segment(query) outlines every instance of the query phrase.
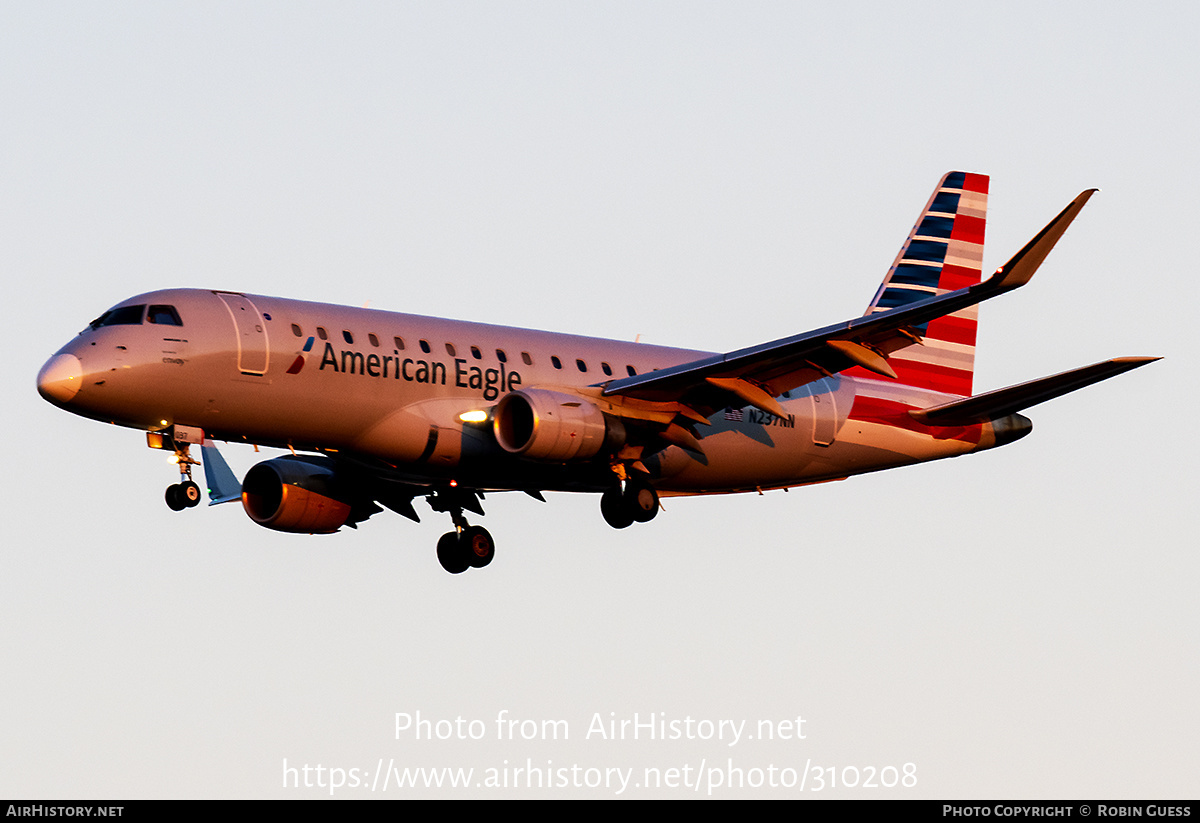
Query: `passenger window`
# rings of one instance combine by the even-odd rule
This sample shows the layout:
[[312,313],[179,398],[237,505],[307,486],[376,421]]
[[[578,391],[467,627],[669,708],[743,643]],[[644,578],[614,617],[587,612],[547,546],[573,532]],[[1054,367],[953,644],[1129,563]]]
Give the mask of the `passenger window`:
[[561,369],[562,365],[560,360],[555,354],[551,359],[552,364],[555,369]]
[[422,339],[419,342],[421,350],[426,354],[431,353],[431,348],[429,343],[426,340]]
[[354,342],[352,334],[347,330],[343,330],[342,335],[345,342],[350,345],[353,345]]
[[587,368],[586,363],[581,359],[576,359],[576,365],[580,372],[586,372]]
[[612,376],[613,372],[611,366],[606,362],[602,362],[601,367],[604,374],[608,376]]
[[303,337],[303,333],[301,327],[297,324],[291,324],[291,329],[293,333],[296,337]]
[[380,347],[379,337],[374,333],[369,333],[368,336],[369,341],[373,347]]
[[148,310],[147,317],[148,322],[153,324],[164,325],[182,326],[183,325],[178,313],[174,307],[169,305],[151,305]]
[[328,336],[326,331],[324,327],[317,326],[317,332],[320,339],[324,341],[328,340]]
[[404,350],[405,348],[404,340],[398,336],[393,337],[395,348],[398,350]]
[[470,348],[473,358],[477,360],[482,360],[482,354],[480,350],[477,346],[472,345]]
[[522,352],[521,355],[523,363],[528,366],[533,366],[533,360],[528,352]]
[[629,376],[636,376],[637,372],[632,365],[626,365],[626,369]]
[[495,353],[498,360],[502,363],[507,363],[507,356],[505,352],[501,349],[497,349]]
[[447,353],[450,357],[456,357],[456,350],[452,343],[446,342],[445,346]]

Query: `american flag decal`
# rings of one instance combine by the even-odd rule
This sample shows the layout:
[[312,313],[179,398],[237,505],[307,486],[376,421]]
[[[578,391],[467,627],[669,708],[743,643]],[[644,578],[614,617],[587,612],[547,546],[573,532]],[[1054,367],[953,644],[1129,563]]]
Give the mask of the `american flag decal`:
[[[867,316],[981,282],[989,177],[965,172],[949,172],[939,183],[866,312]],[[903,384],[966,396],[972,395],[973,369],[977,323],[977,305],[915,327],[924,344],[910,346],[893,354],[888,361]],[[864,371],[861,376],[875,378]]]

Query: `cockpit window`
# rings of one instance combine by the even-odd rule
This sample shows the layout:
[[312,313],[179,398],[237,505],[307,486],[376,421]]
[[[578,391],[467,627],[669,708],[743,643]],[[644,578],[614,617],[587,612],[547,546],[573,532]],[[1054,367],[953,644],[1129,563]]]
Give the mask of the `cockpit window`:
[[182,326],[183,324],[177,311],[173,306],[167,305],[150,305],[147,314],[147,321],[152,324]]
[[134,306],[125,306],[112,309],[106,312],[96,319],[89,325],[90,330],[106,326],[119,325],[138,325],[142,323],[145,305],[136,305]]

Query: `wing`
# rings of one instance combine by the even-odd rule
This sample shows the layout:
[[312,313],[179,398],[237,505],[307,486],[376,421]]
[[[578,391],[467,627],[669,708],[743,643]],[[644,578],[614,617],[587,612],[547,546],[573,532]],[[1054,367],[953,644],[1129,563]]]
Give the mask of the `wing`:
[[817,330],[635,376],[612,381],[602,387],[603,396],[680,404],[705,416],[737,399],[779,417],[784,415],[775,398],[784,392],[857,365],[887,377],[897,377],[887,360],[891,353],[922,342],[918,329],[926,323],[1022,286],[1028,281],[1092,195],[1095,189],[1082,192],[1024,247],[986,281],[889,310],[870,314]]

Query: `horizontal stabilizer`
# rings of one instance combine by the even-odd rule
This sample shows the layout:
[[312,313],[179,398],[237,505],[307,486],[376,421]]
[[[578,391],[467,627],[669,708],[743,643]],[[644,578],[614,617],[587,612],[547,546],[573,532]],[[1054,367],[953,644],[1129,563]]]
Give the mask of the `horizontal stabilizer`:
[[1154,357],[1123,357],[1109,360],[1065,372],[933,407],[908,412],[912,417],[924,424],[942,426],[960,426],[1005,416],[1139,367],[1162,358]]
[[212,440],[204,439],[201,445],[202,464],[211,505],[241,500],[241,485],[224,459],[220,454]]

